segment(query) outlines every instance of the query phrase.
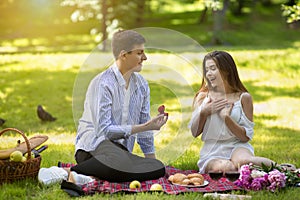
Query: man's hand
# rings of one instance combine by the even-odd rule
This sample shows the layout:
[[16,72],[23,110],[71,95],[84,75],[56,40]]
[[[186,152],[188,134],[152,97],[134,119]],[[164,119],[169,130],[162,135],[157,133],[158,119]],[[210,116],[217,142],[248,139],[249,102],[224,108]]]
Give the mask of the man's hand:
[[155,117],[150,120],[145,124],[149,131],[150,130],[160,130],[161,127],[167,122],[168,118],[169,117],[164,115],[166,114],[159,114],[159,115]]

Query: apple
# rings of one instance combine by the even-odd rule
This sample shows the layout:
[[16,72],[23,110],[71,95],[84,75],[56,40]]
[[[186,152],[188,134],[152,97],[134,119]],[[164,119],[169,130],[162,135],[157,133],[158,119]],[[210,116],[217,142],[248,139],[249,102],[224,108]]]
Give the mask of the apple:
[[[31,158],[35,158],[35,156],[33,152],[31,152]],[[28,157],[28,153],[26,153],[24,155],[26,159]]]
[[10,161],[19,162],[21,162],[23,157],[23,155],[21,151],[15,151],[11,153],[10,156]]
[[150,188],[150,191],[163,191],[163,187],[159,184],[157,183],[153,184],[152,184]]
[[129,186],[131,190],[132,189],[136,189],[141,188],[141,183],[139,181],[135,180],[131,182]]
[[28,161],[27,160],[27,157],[23,156],[21,161],[24,162]]

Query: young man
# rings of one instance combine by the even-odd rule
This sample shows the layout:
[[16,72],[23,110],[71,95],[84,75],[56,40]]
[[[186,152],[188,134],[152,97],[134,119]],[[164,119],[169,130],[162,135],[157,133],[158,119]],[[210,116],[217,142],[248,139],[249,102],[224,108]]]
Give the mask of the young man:
[[[139,73],[142,69],[142,64],[147,58],[144,51],[145,38],[137,32],[130,30],[121,30],[114,34],[112,40],[112,49],[115,59],[115,63],[92,80],[87,90],[83,114],[79,122],[76,138],[75,147],[75,158],[78,164],[69,170],[81,174],[113,182],[122,182],[136,180],[143,181],[145,180],[156,179],[165,175],[165,169],[164,164],[155,158],[154,138],[151,130],[159,130],[167,121],[167,116],[161,114],[151,119],[150,114],[150,90],[147,82]],[[146,158],[131,154],[136,138]]]
[[[142,64],[147,58],[144,51],[145,38],[137,32],[130,30],[123,30],[115,33],[112,39],[112,49],[115,59],[115,63],[108,69],[94,78],[91,82],[87,91],[83,114],[80,120],[76,138],[76,151],[75,158],[78,164],[78,166],[71,168],[78,173],[95,176],[102,179],[113,181],[128,181],[136,179],[140,180],[153,179],[158,178],[164,175],[164,165],[159,161],[155,159],[155,155],[154,140],[152,130],[159,130],[166,123],[167,119],[163,114],[157,116],[151,119],[150,114],[150,90],[147,82],[139,73],[142,69]],[[131,154],[134,144],[136,138],[146,158],[139,157]],[[108,170],[106,174],[100,172]]]

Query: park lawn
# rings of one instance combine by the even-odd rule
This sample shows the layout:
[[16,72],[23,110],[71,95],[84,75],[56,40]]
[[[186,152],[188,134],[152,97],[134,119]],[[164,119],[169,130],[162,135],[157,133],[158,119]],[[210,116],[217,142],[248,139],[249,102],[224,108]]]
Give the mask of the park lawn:
[[[48,167],[56,165],[58,161],[67,162],[74,162],[74,141],[76,130],[72,109],[73,88],[75,80],[82,76],[85,67],[81,67],[88,57],[88,53],[56,53],[34,54],[26,53],[22,54],[0,54],[0,117],[8,120],[2,128],[11,127],[20,129],[29,137],[36,134],[45,134],[49,136],[47,143],[49,147],[42,155],[41,167]],[[299,97],[300,91],[299,85],[300,65],[297,61],[300,59],[300,54],[297,48],[262,50],[236,50],[232,48],[228,50],[236,60],[241,78],[253,96],[255,113],[254,120],[255,124],[255,134],[252,143],[258,155],[268,157],[279,163],[289,162],[300,166],[299,143],[300,124],[298,123],[300,119]],[[173,55],[158,53],[148,53],[148,63],[144,65],[143,75],[149,80],[151,91],[151,114],[156,115],[156,107],[161,104],[165,104],[170,117],[169,121],[161,131],[155,133],[156,143],[159,157],[167,164],[183,169],[198,169],[196,164],[202,143],[199,138],[194,139],[187,130],[186,126],[191,115],[191,104],[194,92],[199,88],[201,74],[197,74],[190,66],[181,65],[173,61]],[[50,187],[43,187],[35,181],[27,180],[16,183],[1,185],[0,199],[67,199],[67,194],[63,192],[58,184]],[[102,194],[81,198],[86,199],[191,199],[201,198],[203,194],[193,193],[175,196],[158,193],[142,193],[135,196],[122,194],[106,195]],[[289,188],[274,194],[266,191],[258,192],[247,192],[255,199],[298,199],[299,188]],[[51,123],[41,123],[36,114],[36,107],[40,103],[59,120]],[[1,136],[0,143],[1,148],[7,148],[15,145],[20,136],[10,133]],[[184,54],[197,66],[202,65],[197,53]],[[157,60],[161,63],[160,69],[151,70],[151,63]],[[169,149],[175,156],[168,159],[171,155],[166,153]],[[176,83],[178,77],[186,81]],[[176,150],[167,144],[176,144]],[[140,153],[140,149],[134,148],[135,153]],[[168,73],[175,76],[167,76]],[[178,141],[182,141],[181,145]]]

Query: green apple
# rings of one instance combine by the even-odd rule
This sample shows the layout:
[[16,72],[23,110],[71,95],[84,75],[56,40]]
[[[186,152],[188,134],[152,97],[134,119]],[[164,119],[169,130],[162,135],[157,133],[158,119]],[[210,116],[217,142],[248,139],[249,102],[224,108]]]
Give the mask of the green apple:
[[11,153],[10,156],[10,161],[19,162],[21,162],[23,157],[23,155],[21,151],[15,151]]
[[129,189],[134,189],[141,188],[141,183],[139,181],[135,180],[131,182],[129,186],[131,188]]
[[157,183],[153,184],[152,184],[150,188],[150,191],[163,191],[163,187],[159,184]]
[[24,155],[22,158],[22,162],[26,162],[27,160],[27,159]]
[[[33,152],[31,152],[31,158],[35,158],[35,156]],[[28,156],[28,152],[27,154],[26,152],[24,156],[27,158]]]

